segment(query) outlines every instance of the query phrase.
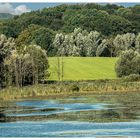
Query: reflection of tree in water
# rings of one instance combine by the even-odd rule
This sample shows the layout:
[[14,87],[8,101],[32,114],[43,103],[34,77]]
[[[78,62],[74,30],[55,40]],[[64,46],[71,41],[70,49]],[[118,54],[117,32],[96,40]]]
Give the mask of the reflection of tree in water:
[[102,117],[105,118],[120,118],[120,114],[116,111],[112,109],[108,109],[107,111],[103,111],[102,113]]
[[0,111],[0,122],[6,122],[6,115]]

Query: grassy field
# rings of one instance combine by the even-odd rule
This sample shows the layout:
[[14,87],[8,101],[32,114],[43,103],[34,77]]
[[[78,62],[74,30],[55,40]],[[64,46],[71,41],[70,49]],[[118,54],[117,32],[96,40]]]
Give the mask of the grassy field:
[[[97,57],[64,57],[64,80],[87,80],[104,79],[114,79],[116,78],[116,74],[115,73],[114,68],[117,58],[98,57]],[[58,80],[57,71],[57,58],[55,57],[50,57],[49,60],[50,67],[49,70],[51,74],[49,80]],[[60,60],[61,62],[61,57]]]

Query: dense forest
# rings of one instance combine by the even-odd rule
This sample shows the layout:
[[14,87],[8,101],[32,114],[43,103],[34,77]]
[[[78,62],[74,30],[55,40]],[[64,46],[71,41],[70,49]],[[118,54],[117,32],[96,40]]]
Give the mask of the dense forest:
[[[30,83],[38,83],[38,81],[45,77],[49,66],[47,60],[47,56],[79,56],[84,57],[88,56],[93,57],[97,56],[102,57],[120,57],[120,58],[116,66],[116,71],[118,76],[120,77],[125,75],[126,76],[130,74],[140,74],[140,67],[134,68],[133,66],[139,65],[140,55],[140,4],[132,7],[125,7],[112,4],[101,5],[99,4],[64,4],[58,6],[44,9],[23,14],[20,16],[13,16],[5,15],[7,19],[2,16],[0,23],[0,61],[1,77],[0,84],[5,85],[15,83],[18,87]],[[123,64],[128,62],[131,66],[131,69],[128,67],[123,68]],[[128,57],[131,55],[133,57]],[[128,59],[126,62],[126,58]]]
[[[133,33],[132,36],[136,36],[140,31],[140,4],[133,7],[125,7],[112,4],[101,5],[97,4],[81,4],[73,5],[64,4],[59,6],[48,8],[44,8],[44,9],[23,14],[20,16],[15,16],[12,18],[0,22],[0,33],[6,35],[7,37],[11,37],[15,38],[18,46],[22,44],[29,45],[30,42],[34,41],[43,48],[47,50],[48,56],[57,55],[53,45],[53,39],[57,33],[69,34],[73,32],[75,28],[80,28],[90,33],[92,31],[97,31],[104,40],[103,42],[107,42],[112,40],[118,35],[129,33]],[[97,44],[100,45],[101,41]]]

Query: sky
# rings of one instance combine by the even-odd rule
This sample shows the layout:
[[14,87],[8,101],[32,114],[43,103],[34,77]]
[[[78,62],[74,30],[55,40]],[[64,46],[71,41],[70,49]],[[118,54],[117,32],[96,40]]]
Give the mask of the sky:
[[[16,15],[22,15],[20,14],[28,12],[33,11],[47,7],[53,7],[61,4],[63,3],[0,3],[0,13],[8,13]],[[139,3],[119,3],[117,4],[122,5],[126,7],[133,6]]]

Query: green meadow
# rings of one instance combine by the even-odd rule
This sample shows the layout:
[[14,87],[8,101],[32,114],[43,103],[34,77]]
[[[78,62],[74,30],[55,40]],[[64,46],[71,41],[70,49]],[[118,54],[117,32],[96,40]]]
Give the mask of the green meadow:
[[[107,79],[114,79],[116,78],[116,74],[114,69],[117,58],[103,57],[64,57],[63,60],[64,77],[63,80],[71,80],[75,81],[80,80],[90,80]],[[49,62],[50,66],[49,70],[50,74],[49,80],[58,80],[58,76],[57,71],[58,73],[57,57],[49,57]],[[60,64],[62,64],[61,61],[61,56],[60,59]],[[60,66],[61,68],[61,65]]]

